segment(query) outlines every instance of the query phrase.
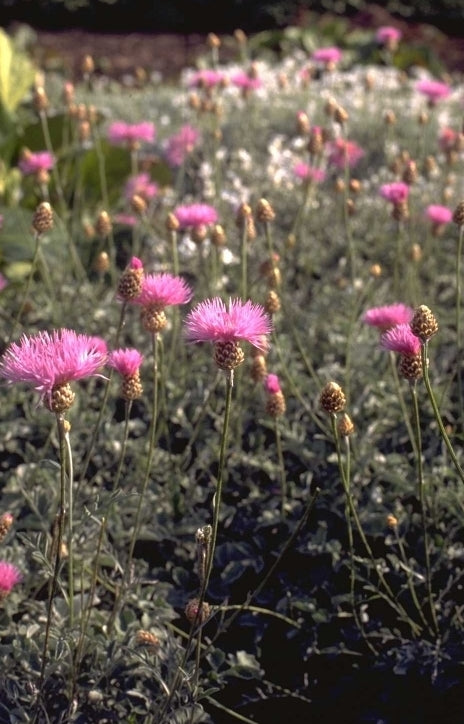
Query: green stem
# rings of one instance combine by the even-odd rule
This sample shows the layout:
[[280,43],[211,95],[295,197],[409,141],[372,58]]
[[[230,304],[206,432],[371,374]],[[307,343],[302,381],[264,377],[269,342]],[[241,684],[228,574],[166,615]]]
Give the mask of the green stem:
[[[455,306],[456,320],[456,356],[458,361],[462,359],[461,320],[461,259],[463,247],[464,235],[464,225],[460,225],[458,247],[456,263],[456,302]],[[463,413],[463,393],[461,376],[458,372],[457,379],[458,383],[459,413],[462,419]]]
[[248,239],[247,226],[244,220],[241,236],[241,297],[245,302],[247,299],[248,290],[247,287],[247,281],[248,273],[247,269],[248,251]]
[[410,387],[412,400],[417,456],[418,496],[424,540],[424,552],[426,572],[426,585],[428,602],[434,629],[436,634],[438,634],[438,626],[433,598],[431,578],[431,574],[428,533],[426,515],[426,507],[424,493],[424,483],[422,453],[422,445],[420,423],[420,418],[417,394],[416,382],[411,382]]
[[119,483],[124,462],[128,439],[129,424],[130,418],[130,414],[133,402],[133,400],[125,400],[125,417],[123,439],[118,465],[117,471],[112,486],[113,492],[117,490]]
[[281,514],[284,518],[286,514],[287,492],[287,485],[285,465],[284,461],[280,429],[277,416],[274,420],[274,425],[275,437],[278,461],[281,493]]
[[418,453],[416,439],[407,410],[396,364],[397,356],[394,352],[390,352],[389,356],[391,368],[395,386],[403,417],[408,433],[413,450],[417,458]]
[[68,584],[70,629],[74,624],[74,556],[73,535],[74,519],[73,515],[74,499],[73,492],[74,480],[73,463],[69,432],[65,430],[64,435],[65,446],[67,455],[68,485],[68,499],[67,503],[68,513],[68,533],[67,537],[68,557]]
[[462,482],[464,483],[464,472],[457,458],[452,445],[445,429],[431,385],[428,370],[428,343],[426,340],[421,347],[421,358],[424,381],[429,398],[437,424],[439,428],[440,434],[446,447],[457,472]]

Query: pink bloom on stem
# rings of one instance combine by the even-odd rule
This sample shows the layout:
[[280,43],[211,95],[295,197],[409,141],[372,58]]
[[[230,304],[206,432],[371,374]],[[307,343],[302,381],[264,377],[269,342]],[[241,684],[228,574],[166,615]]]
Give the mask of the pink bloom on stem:
[[409,187],[406,183],[402,182],[394,182],[382,185],[380,188],[380,195],[385,199],[390,202],[394,204],[399,204],[403,203],[408,199],[409,193]]
[[380,44],[389,46],[396,45],[402,37],[402,32],[393,26],[382,26],[377,29],[375,36],[376,41]]
[[419,92],[426,96],[431,104],[436,104],[437,102],[446,98],[451,94],[451,87],[445,83],[438,81],[426,79],[418,82],[415,87]]
[[436,225],[443,225],[448,223],[452,221],[453,214],[452,210],[447,207],[440,205],[432,205],[427,206],[425,213],[427,219]]
[[276,394],[281,392],[281,388],[279,379],[276,374],[271,373],[266,376],[264,382],[264,386],[266,391],[270,394]]
[[382,334],[380,342],[382,348],[388,350],[396,352],[406,356],[416,356],[420,353],[421,347],[421,343],[418,337],[413,334],[408,323],[402,323],[390,329]]
[[8,286],[8,281],[2,273],[0,271],[0,292]]
[[195,73],[192,78],[190,82],[190,86],[211,88],[223,82],[225,78],[224,74],[222,72],[212,69],[204,69]]
[[178,221],[182,229],[193,228],[197,228],[201,226],[207,226],[216,223],[218,219],[218,215],[214,207],[206,204],[191,204],[189,205],[182,205],[174,209],[174,215]]
[[159,190],[157,184],[151,181],[151,179],[148,173],[143,173],[130,177],[127,182],[124,191],[124,195],[127,200],[131,200],[134,195],[141,196],[144,200],[148,201],[157,196]]
[[97,374],[98,370],[105,364],[107,357],[106,343],[100,337],[93,337],[66,329],[60,329],[51,333],[41,332],[33,336],[23,335],[19,342],[10,344],[0,362],[0,376],[5,378],[8,383],[22,382],[30,385],[41,394],[42,399],[46,396],[50,397],[54,388],[79,379]]
[[200,138],[200,132],[195,128],[187,124],[182,127],[179,131],[168,139],[166,146],[166,156],[168,161],[172,166],[177,167],[182,165],[187,157],[196,147]]
[[243,71],[239,71],[231,76],[230,80],[233,85],[244,90],[256,90],[262,86],[262,81],[258,78],[252,77]]
[[250,301],[243,302],[239,299],[229,300],[228,308],[220,298],[216,297],[199,303],[188,315],[186,321],[186,335],[187,341],[195,343],[200,342],[237,342],[244,339],[260,350],[266,350],[268,345],[266,338],[272,328],[271,320],[261,305],[255,304]]
[[121,121],[115,121],[109,126],[108,133],[108,140],[115,145],[127,145],[132,146],[140,142],[151,143],[155,140],[155,127],[153,123],[149,122],[143,122],[132,124]]
[[311,56],[314,61],[322,63],[326,65],[332,65],[336,64],[341,60],[342,56],[342,51],[338,47],[332,46],[330,47],[325,47],[314,51]]
[[29,175],[36,174],[43,171],[48,171],[52,169],[56,160],[53,155],[47,151],[35,152],[27,151],[22,156],[18,164],[21,171],[24,175]]
[[116,370],[122,377],[133,376],[138,372],[143,361],[143,355],[137,350],[133,348],[121,348],[110,352],[108,359],[108,365]]
[[347,164],[349,168],[353,168],[360,160],[364,155],[364,151],[355,142],[338,138],[337,140],[329,144],[329,150],[328,163],[341,170],[345,168]]
[[441,130],[438,141],[441,150],[445,152],[455,150],[459,134],[453,129],[448,127],[446,127]]
[[0,600],[3,600],[11,591],[16,584],[22,580],[22,575],[18,568],[13,564],[4,561],[0,561]]
[[133,300],[133,303],[145,307],[156,305],[161,309],[167,306],[187,303],[191,298],[193,293],[191,288],[182,277],[172,275],[168,273],[162,273],[160,274],[147,274],[144,278],[140,295]]
[[414,312],[412,308],[402,303],[387,305],[378,307],[374,307],[366,311],[362,318],[363,322],[371,326],[377,327],[383,331],[401,324],[408,324],[412,319]]
[[310,180],[319,183],[324,181],[326,177],[325,170],[313,167],[303,162],[300,162],[294,165],[293,171],[296,177],[302,180]]

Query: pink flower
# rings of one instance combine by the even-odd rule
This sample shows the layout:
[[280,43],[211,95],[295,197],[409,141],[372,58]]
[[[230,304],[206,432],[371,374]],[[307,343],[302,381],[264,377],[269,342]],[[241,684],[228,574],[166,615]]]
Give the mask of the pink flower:
[[166,156],[169,163],[174,167],[181,166],[184,162],[186,158],[194,149],[198,143],[200,136],[199,131],[193,127],[187,124],[182,127],[179,131],[168,139],[166,147]]
[[438,141],[441,150],[446,152],[447,151],[451,151],[456,149],[456,145],[458,141],[459,135],[453,128],[446,127],[441,130]]
[[380,188],[380,195],[385,199],[390,202],[394,204],[399,204],[403,203],[408,199],[409,193],[409,187],[406,183],[400,182],[394,182],[382,185]]
[[108,365],[116,370],[123,377],[133,376],[138,372],[143,361],[143,355],[137,350],[133,348],[121,348],[110,352],[108,359]]
[[451,94],[451,88],[446,84],[438,81],[430,80],[422,80],[417,83],[415,87],[421,93],[426,96],[429,101],[432,105],[436,104],[437,102],[446,98]]
[[348,165],[349,168],[353,168],[364,155],[364,152],[355,142],[338,138],[337,140],[329,144],[329,150],[328,163],[342,170]]
[[77,333],[67,329],[60,329],[52,333],[42,332],[30,337],[24,335],[18,343],[12,343],[7,349],[0,362],[0,376],[4,377],[8,383],[22,382],[30,385],[41,394],[42,399],[47,396],[48,401],[53,390],[72,381],[94,375],[105,364],[107,357],[106,343],[100,338]]
[[277,375],[271,373],[266,376],[264,382],[264,386],[267,393],[272,394],[276,394],[281,392],[281,388],[279,379]]
[[54,155],[48,152],[48,151],[34,152],[28,150],[23,153],[18,165],[21,171],[25,175],[30,175],[39,173],[43,171],[48,171],[53,168],[55,161]]
[[3,600],[11,591],[16,584],[22,580],[22,575],[17,567],[13,564],[4,561],[0,561],[0,600]]
[[0,292],[8,286],[8,281],[2,273],[0,271]]
[[440,205],[432,205],[427,206],[425,213],[427,219],[436,225],[443,225],[451,222],[453,216],[453,212],[447,207]]
[[207,226],[216,223],[218,219],[217,211],[212,206],[205,204],[191,204],[189,205],[182,205],[174,209],[174,215],[177,219],[182,229],[191,228],[197,228],[201,226]]
[[158,187],[156,183],[152,182],[148,173],[143,173],[130,177],[127,182],[124,191],[125,198],[130,201],[134,195],[140,196],[146,201],[153,199],[158,193]]
[[225,78],[224,74],[219,71],[212,69],[204,69],[195,73],[191,81],[190,82],[190,86],[211,88],[223,82]]
[[401,31],[396,28],[392,26],[382,26],[377,29],[375,36],[376,41],[380,44],[385,45],[390,47],[394,46],[398,43],[402,36]]
[[253,77],[249,75],[243,71],[239,71],[231,76],[230,80],[233,85],[246,91],[249,90],[256,90],[262,86],[262,82],[259,78]]
[[156,306],[162,309],[167,306],[187,303],[192,298],[192,290],[183,278],[166,273],[145,275],[140,295],[133,300],[133,303],[145,307]]
[[149,122],[143,122],[132,124],[126,123],[122,121],[115,121],[110,126],[108,130],[108,140],[115,145],[126,145],[133,147],[141,142],[152,143],[155,138],[155,127],[153,123]]
[[204,301],[197,305],[188,315],[186,321],[186,337],[189,342],[237,342],[244,339],[262,351],[267,349],[266,335],[270,333],[272,327],[271,320],[261,305],[255,304],[250,301],[243,302],[239,299],[229,300],[228,309],[220,298],[216,297]]
[[313,52],[311,57],[314,61],[322,63],[326,65],[335,65],[341,60],[342,56],[342,51],[337,47],[332,46],[328,47],[321,48]]
[[383,331],[401,324],[408,324],[411,320],[415,311],[410,307],[401,303],[396,304],[374,307],[366,311],[362,319],[367,324],[379,328]]
[[394,351],[406,356],[416,356],[420,353],[421,347],[421,343],[418,337],[413,334],[408,323],[402,323],[386,331],[381,337],[380,344],[383,349]]
[[293,171],[295,175],[298,178],[302,180],[310,180],[319,183],[324,181],[326,177],[325,170],[313,167],[303,162],[300,162],[294,165]]
[[122,213],[118,213],[120,214],[115,214],[113,218],[114,222],[121,225],[126,226],[132,227],[136,225],[138,220],[134,215]]

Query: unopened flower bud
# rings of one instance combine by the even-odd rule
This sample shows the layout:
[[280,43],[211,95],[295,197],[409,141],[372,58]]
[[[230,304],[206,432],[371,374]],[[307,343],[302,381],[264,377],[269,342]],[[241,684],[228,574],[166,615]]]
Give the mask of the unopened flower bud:
[[281,303],[280,299],[278,295],[274,290],[270,290],[267,295],[264,305],[265,310],[271,315],[277,313],[281,308]]
[[256,216],[259,221],[265,223],[273,221],[275,218],[275,213],[271,205],[265,198],[261,198],[257,203],[256,212]]
[[432,311],[425,305],[421,305],[416,308],[415,312],[410,324],[411,330],[415,336],[419,337],[423,343],[425,342],[438,332],[438,323]]
[[88,54],[86,54],[83,58],[81,62],[81,72],[86,75],[92,74],[94,72],[95,68],[95,64],[92,56]]
[[369,270],[370,275],[375,278],[381,277],[382,273],[382,268],[380,264],[376,263],[373,263],[375,264],[372,264]]
[[389,528],[393,529],[397,528],[398,524],[398,520],[397,519],[394,515],[390,514],[389,514],[386,519],[386,523]]
[[342,417],[338,421],[337,428],[339,435],[343,437],[347,437],[353,434],[355,430],[354,424],[350,417],[347,413],[344,413]]
[[108,253],[102,250],[97,256],[94,263],[94,269],[100,274],[104,274],[109,269],[110,265],[110,261]]
[[138,646],[142,646],[154,650],[158,649],[160,645],[160,641],[156,635],[148,631],[144,630],[138,630],[135,636],[135,642]]
[[188,621],[192,624],[196,622],[199,624],[203,623],[210,617],[211,613],[211,607],[207,602],[203,601],[201,612],[199,606],[201,601],[197,598],[192,598],[187,604],[185,608],[185,615]]
[[170,231],[176,231],[180,228],[180,224],[177,218],[173,213],[169,213],[166,219],[165,225],[167,230]]
[[14,520],[12,513],[7,512],[0,515],[0,542],[2,542],[11,528]]
[[464,200],[459,203],[454,211],[453,215],[453,219],[454,223],[461,227],[464,226]]
[[331,381],[326,384],[320,393],[319,400],[320,405],[325,412],[332,414],[343,411],[346,404],[346,397],[341,387],[336,383]]
[[44,112],[48,108],[49,102],[45,89],[41,86],[35,88],[33,101],[34,107],[38,113]]
[[32,226],[38,235],[53,229],[53,211],[51,205],[47,202],[42,202],[37,207],[33,215]]
[[219,247],[224,246],[227,240],[225,232],[221,225],[217,224],[213,228],[211,232],[211,242],[214,246]]
[[107,211],[103,210],[99,213],[96,221],[95,226],[96,233],[103,238],[107,237],[112,231],[112,225],[110,217]]

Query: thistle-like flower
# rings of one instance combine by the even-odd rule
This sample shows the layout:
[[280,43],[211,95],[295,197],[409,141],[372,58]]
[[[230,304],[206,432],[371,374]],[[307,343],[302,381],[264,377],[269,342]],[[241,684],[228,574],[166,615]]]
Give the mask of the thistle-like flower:
[[180,130],[168,139],[166,145],[166,157],[170,165],[176,167],[181,166],[184,162],[189,154],[195,149],[200,139],[200,132],[195,128],[187,124],[180,128]]
[[155,140],[156,132],[154,124],[150,122],[143,122],[131,124],[121,121],[115,121],[110,126],[108,130],[108,140],[115,145],[127,145],[130,149],[135,149],[139,147],[140,143],[151,143]]
[[425,79],[420,81],[416,84],[415,88],[426,97],[430,105],[436,105],[441,100],[443,100],[451,94],[451,87],[445,83],[438,81]]
[[120,277],[117,288],[117,298],[125,302],[132,301],[140,294],[142,288],[144,273],[142,261],[137,257],[132,257],[129,264]]
[[141,315],[144,328],[148,331],[155,333],[161,332],[166,327],[167,321],[164,310],[168,306],[188,303],[192,296],[192,291],[190,287],[182,277],[173,275],[166,273],[161,274],[151,274],[144,277],[140,294],[131,301],[142,307]]
[[266,337],[272,329],[272,322],[262,306],[249,301],[243,302],[239,299],[229,300],[228,308],[221,299],[217,297],[200,302],[188,315],[186,321],[186,337],[189,342],[213,342],[215,350],[214,354],[215,362],[220,369],[231,371],[244,362],[244,353],[239,343],[243,340],[247,341],[260,350],[266,351],[268,345]]
[[50,333],[42,332],[30,337],[24,335],[18,343],[12,343],[7,349],[0,362],[0,376],[6,379],[9,384],[19,382],[28,384],[40,393],[42,401],[49,410],[58,414],[65,412],[72,405],[75,396],[70,386],[70,382],[90,376],[96,375],[107,359],[107,346],[103,339],[82,334],[66,329],[61,329]]
[[410,307],[402,303],[395,304],[387,305],[378,307],[374,307],[366,311],[362,319],[366,324],[376,327],[383,331],[387,330],[400,324],[405,324],[410,322],[415,311]]
[[269,373],[264,380],[264,385],[267,395],[268,395],[266,403],[266,411],[271,417],[276,418],[283,415],[286,409],[286,403],[284,395],[281,389],[280,382],[278,376],[275,374]]
[[208,226],[214,224],[218,221],[218,215],[214,207],[206,204],[191,204],[176,207],[173,212],[179,223],[181,229],[193,229],[202,226]]
[[400,353],[399,371],[402,376],[410,381],[414,381],[422,376],[421,347],[420,341],[416,335],[412,333],[410,324],[402,323],[386,331],[381,337],[380,344],[383,349]]
[[410,328],[413,334],[420,339],[423,344],[430,339],[438,330],[438,323],[434,314],[427,305],[421,305],[416,308],[415,312],[410,324]]
[[18,568],[13,564],[1,560],[0,565],[0,601],[4,600],[16,584],[22,580],[22,575]]
[[143,356],[138,350],[131,348],[120,349],[115,350],[109,354],[108,365],[116,370],[122,376],[121,397],[127,401],[136,399],[142,396],[143,390],[140,378],[140,367],[143,361]]
[[343,411],[346,405],[346,396],[340,385],[332,381],[326,384],[320,393],[319,400],[320,405],[324,411],[332,415],[337,413]]

